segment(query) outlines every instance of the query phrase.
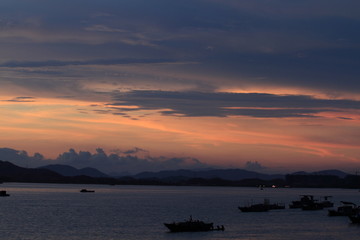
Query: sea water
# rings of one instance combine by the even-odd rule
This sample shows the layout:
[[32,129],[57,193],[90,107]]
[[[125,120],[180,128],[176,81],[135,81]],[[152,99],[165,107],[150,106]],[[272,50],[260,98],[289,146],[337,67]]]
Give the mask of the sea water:
[[[360,204],[360,192],[356,189],[310,189],[288,188],[266,188],[262,190],[255,188],[227,187],[192,187],[170,186],[129,186],[49,184],[5,183],[0,186],[1,190],[6,190],[11,196],[0,198],[0,233],[1,239],[12,240],[113,240],[137,240],[141,239],[166,240],[201,239],[221,240],[228,239],[251,240],[280,240],[284,239],[301,240],[305,239],[328,240],[352,240],[359,239],[360,233],[360,225],[350,223],[348,217],[327,217],[327,209],[314,211],[303,211],[299,209],[289,209],[288,204],[293,200],[299,199],[299,195],[308,194],[318,197],[331,195],[336,208],[342,201],[349,201]],[[186,220],[190,215],[195,219],[212,222],[214,226],[225,225],[225,231],[185,233],[169,233],[163,223]],[[263,202],[265,198],[274,203],[283,203],[288,207],[283,210],[272,210],[268,212],[248,213],[241,212],[238,207],[246,204]],[[83,187],[95,191],[94,193],[79,193]]]

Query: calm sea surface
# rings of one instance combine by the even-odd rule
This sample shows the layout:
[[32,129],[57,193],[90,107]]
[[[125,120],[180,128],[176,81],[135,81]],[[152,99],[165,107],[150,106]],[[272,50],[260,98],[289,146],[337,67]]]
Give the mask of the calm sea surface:
[[[272,202],[281,202],[287,205],[293,200],[297,200],[301,194],[311,194],[317,196],[333,195],[334,204],[339,205],[341,200],[350,201],[360,204],[360,192],[356,189],[314,189],[270,188],[262,190],[255,188],[213,187],[173,187],[151,186],[125,186],[38,184],[5,183],[0,186],[0,190],[6,190],[12,196],[0,198],[0,233],[1,239],[12,240],[64,240],[121,240],[145,240],[149,239],[160,240],[206,239],[277,240],[283,239],[302,240],[326,240],[351,240],[359,239],[360,233],[360,225],[351,224],[347,217],[327,217],[327,210],[313,211],[304,211],[297,209],[276,210],[260,213],[241,213],[237,207],[249,203],[262,202],[266,197]],[[225,232],[169,233],[162,223],[167,222],[186,220],[190,215],[198,219],[214,222],[214,225],[225,225]],[[79,193],[80,188],[93,189],[96,193]]]

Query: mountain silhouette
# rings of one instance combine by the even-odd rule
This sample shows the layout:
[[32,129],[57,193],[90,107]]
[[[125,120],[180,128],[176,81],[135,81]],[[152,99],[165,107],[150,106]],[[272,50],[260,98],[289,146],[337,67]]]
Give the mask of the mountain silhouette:
[[94,168],[89,168],[91,167],[86,168],[78,169],[71,166],[58,164],[55,164],[51,165],[47,165],[39,168],[43,169],[47,169],[62,175],[63,176],[86,176],[98,178],[104,178],[109,177],[109,176]]
[[292,173],[292,175],[329,175],[336,176],[340,178],[344,178],[349,174],[339,170],[334,169],[330,169],[328,170],[324,170],[313,172],[309,172],[301,171]]
[[[41,168],[28,168],[20,167],[6,161],[0,161],[0,181],[5,182],[22,182],[45,183],[101,184],[109,184],[113,185],[117,184],[128,185],[172,185],[195,186],[241,186],[252,187],[261,185],[268,186],[314,187],[334,187],[359,188],[360,176],[356,175],[349,175],[338,170],[327,170],[310,173],[300,172],[284,175],[271,175],[254,172],[241,169],[226,169],[196,170],[181,170],[153,172],[145,172],[131,176],[118,178],[104,177],[104,174],[97,170],[92,168],[78,169],[65,165],[46,166]],[[58,172],[45,168],[46,167],[56,169]]]
[[137,179],[156,178],[163,179],[172,177],[189,178],[201,178],[206,179],[219,178],[225,180],[233,181],[237,181],[245,179],[260,179],[264,180],[277,179],[284,179],[284,175],[278,174],[271,175],[259,173],[242,169],[215,169],[211,170],[205,170],[201,171],[197,170],[175,170],[171,171],[149,172],[143,172],[132,176]]
[[17,182],[15,181],[24,182],[55,182],[63,180],[63,176],[57,173],[47,169],[37,169],[25,168],[17,166],[9,162],[5,161],[0,161],[0,176],[1,180],[6,181],[12,181]]

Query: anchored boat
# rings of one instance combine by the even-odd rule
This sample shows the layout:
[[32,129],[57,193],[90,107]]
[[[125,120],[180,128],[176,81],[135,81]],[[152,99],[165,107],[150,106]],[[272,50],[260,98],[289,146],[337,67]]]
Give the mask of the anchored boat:
[[203,221],[197,220],[193,220],[191,215],[188,220],[182,222],[164,223],[165,226],[172,232],[191,232],[210,231],[219,230],[223,231],[225,230],[223,224],[221,227],[218,225],[215,229],[212,222],[207,223]]

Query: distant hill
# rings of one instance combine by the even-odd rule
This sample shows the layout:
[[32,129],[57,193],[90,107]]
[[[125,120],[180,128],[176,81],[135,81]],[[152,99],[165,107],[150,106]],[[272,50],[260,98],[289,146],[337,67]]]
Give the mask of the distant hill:
[[292,173],[292,175],[327,175],[336,176],[340,178],[344,178],[349,175],[349,174],[339,170],[333,169],[329,170],[325,170],[314,172],[305,172],[303,171]]
[[[9,162],[5,161],[0,161],[0,181],[5,182],[23,182],[46,183],[58,183],[91,184],[115,184],[119,182],[116,179],[107,177],[93,177],[84,175],[76,176],[64,176],[58,173],[48,169],[42,168],[25,168],[17,166]],[[89,171],[86,168],[85,171]]]
[[109,177],[109,176],[94,168],[85,168],[79,169],[66,165],[55,164],[51,165],[47,165],[39,168],[43,169],[47,169],[55,172],[62,175],[63,176],[87,176],[97,178],[104,178]]
[[284,175],[277,174],[275,175],[271,175],[254,172],[241,169],[217,169],[213,170],[206,170],[202,171],[196,170],[175,170],[171,171],[149,172],[143,172],[132,176],[136,179],[147,179],[156,178],[161,179],[172,178],[176,177],[177,178],[197,178],[210,179],[217,178],[225,180],[233,181],[237,181],[245,179],[259,179],[263,180],[278,179],[284,179]]
[[[271,175],[258,173],[240,169],[233,169],[189,170],[164,171],[153,173],[149,172],[145,172],[132,176],[123,177],[119,178],[103,177],[103,174],[95,169],[88,168],[84,169],[78,169],[64,165],[50,166],[50,168],[56,169],[63,174],[69,176],[64,176],[54,171],[44,168],[24,168],[5,161],[0,161],[0,182],[23,182],[46,183],[65,183],[82,184],[141,185],[193,186],[228,186],[251,187],[262,185],[268,186],[277,185],[275,186],[305,187],[330,187],[353,188],[360,188],[360,176],[356,175],[349,175],[337,170],[328,170],[311,173],[299,172],[294,174],[280,175]],[[93,177],[84,174],[96,175],[101,177]]]
[[2,181],[7,181],[30,182],[54,182],[61,181],[63,177],[59,174],[50,170],[46,169],[33,169],[20,167],[6,161],[0,161],[0,177]]
[[349,174],[339,170],[333,169],[331,170],[324,170],[316,172],[313,172],[313,174],[318,175],[330,175],[337,176],[341,178],[344,178],[349,175]]

